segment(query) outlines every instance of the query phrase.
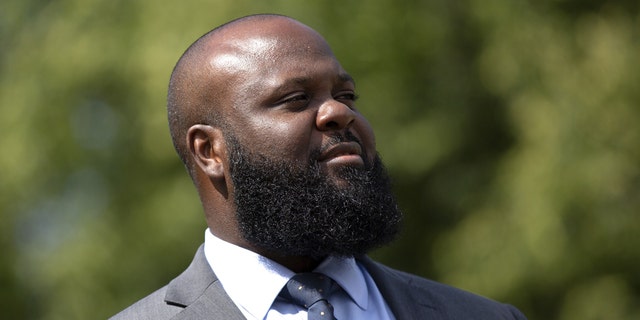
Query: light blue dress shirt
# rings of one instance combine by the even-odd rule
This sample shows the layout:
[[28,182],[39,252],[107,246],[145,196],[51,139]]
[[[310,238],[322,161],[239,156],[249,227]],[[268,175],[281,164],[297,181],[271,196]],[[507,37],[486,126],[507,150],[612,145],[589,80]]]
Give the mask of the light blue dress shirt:
[[[283,266],[263,256],[217,238],[208,229],[205,233],[205,241],[204,248],[206,259],[229,296],[247,319],[262,319],[271,320],[278,319],[289,320],[294,319],[307,320],[307,315],[305,310],[278,297],[280,290],[295,273]],[[390,320],[394,318],[388,306],[384,300],[372,278],[362,266],[352,257],[343,257],[329,256],[313,271],[325,274],[335,280],[343,290],[336,290],[328,299],[334,307],[334,315],[339,320],[376,320]]]

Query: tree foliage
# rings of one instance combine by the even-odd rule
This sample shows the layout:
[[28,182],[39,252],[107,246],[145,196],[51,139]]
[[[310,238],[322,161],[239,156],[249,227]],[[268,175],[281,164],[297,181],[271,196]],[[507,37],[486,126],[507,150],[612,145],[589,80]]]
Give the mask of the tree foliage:
[[637,1],[520,0],[406,1],[235,1],[13,0],[0,2],[0,145],[4,153],[0,158],[0,248],[4,253],[0,268],[0,299],[5,314],[24,319],[86,319],[107,317],[164,284],[184,268],[203,237],[205,224],[195,191],[169,140],[164,107],[169,72],[185,48],[202,33],[235,17],[258,12],[284,13],[303,21],[325,35],[343,65],[358,81],[359,108],[373,124],[380,152],[394,179],[395,189],[406,215],[404,235],[393,245],[373,253],[376,258],[396,267],[516,305],[531,319],[637,319],[640,315],[640,157],[640,14]]

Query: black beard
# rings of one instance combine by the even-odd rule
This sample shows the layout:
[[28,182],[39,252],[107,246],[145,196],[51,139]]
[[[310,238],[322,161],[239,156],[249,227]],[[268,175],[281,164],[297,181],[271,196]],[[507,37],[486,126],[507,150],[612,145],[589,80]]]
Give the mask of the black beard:
[[390,180],[378,155],[372,164],[365,164],[365,168],[345,167],[336,174],[345,182],[338,186],[325,174],[321,173],[316,161],[312,159],[307,166],[268,159],[263,156],[250,154],[232,136],[229,142],[231,176],[234,187],[234,198],[240,231],[245,239],[253,245],[270,253],[285,256],[303,256],[318,259],[331,254],[345,256],[364,254],[370,250],[388,243],[398,234],[402,215],[391,191]]

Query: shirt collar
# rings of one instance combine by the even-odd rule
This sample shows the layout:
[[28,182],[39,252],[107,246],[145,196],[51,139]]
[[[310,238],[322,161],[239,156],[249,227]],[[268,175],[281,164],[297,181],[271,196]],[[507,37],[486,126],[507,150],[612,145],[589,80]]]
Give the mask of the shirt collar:
[[294,273],[285,267],[271,260],[261,256],[251,251],[219,239],[208,230],[205,233],[205,255],[209,264],[218,278],[226,292],[231,299],[248,318],[263,319],[269,310],[273,302],[278,295],[281,289],[294,274]]
[[[204,248],[206,259],[229,296],[246,316],[258,319],[263,319],[281,290],[287,282],[295,273],[283,266],[269,259],[251,251],[219,239],[207,229],[205,233],[205,243]],[[364,309],[368,308],[368,293],[365,279],[354,258],[328,256],[314,271],[322,273],[334,279],[360,308]]]
[[368,307],[368,291],[366,281],[364,276],[353,257],[349,257],[329,256],[313,271],[322,273],[330,277],[340,285],[343,289],[360,308],[366,310]]

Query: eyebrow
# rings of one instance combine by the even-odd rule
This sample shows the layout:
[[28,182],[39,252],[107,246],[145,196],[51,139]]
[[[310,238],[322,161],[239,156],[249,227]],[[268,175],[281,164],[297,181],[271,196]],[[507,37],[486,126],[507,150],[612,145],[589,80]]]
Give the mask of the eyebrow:
[[340,74],[339,75],[339,79],[343,82],[350,82],[354,84],[354,87],[356,83],[353,77],[347,73],[342,73]]
[[[304,84],[310,82],[314,78],[305,76],[303,77],[296,77],[285,80],[284,82],[278,85],[276,90],[278,89],[285,88],[293,84]],[[355,87],[355,81],[352,76],[346,73],[341,73],[337,75],[340,82],[345,83],[349,82],[353,84]]]

